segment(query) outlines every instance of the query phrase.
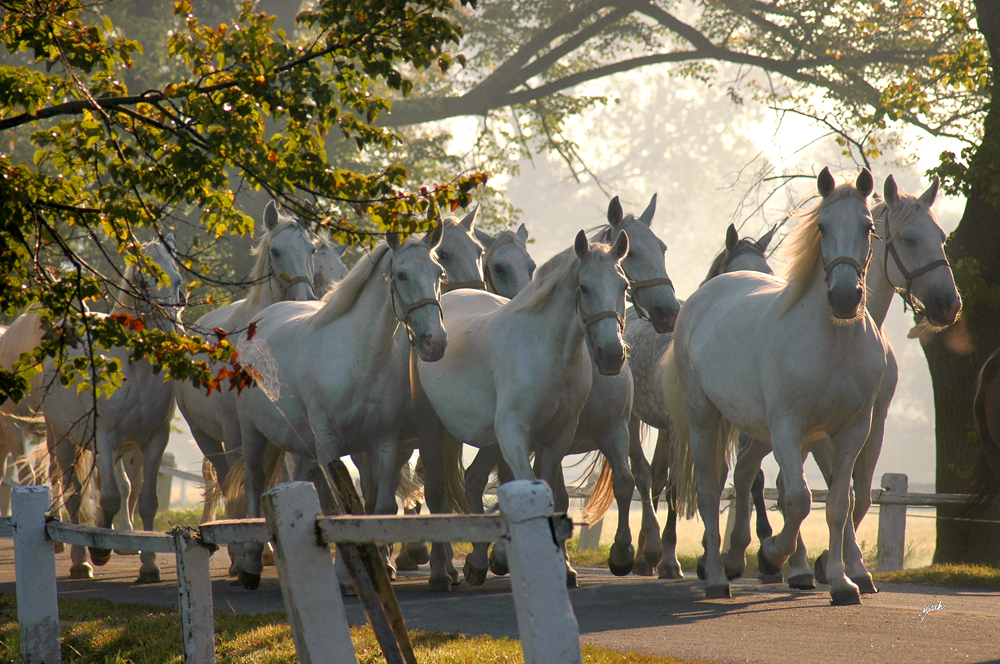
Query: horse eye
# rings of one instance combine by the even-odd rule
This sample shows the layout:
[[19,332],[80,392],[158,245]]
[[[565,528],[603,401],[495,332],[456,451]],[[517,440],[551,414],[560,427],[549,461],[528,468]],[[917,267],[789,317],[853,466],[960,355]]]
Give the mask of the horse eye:
[[398,272],[396,275],[397,280],[405,282],[408,278],[407,273],[403,272]]
[[580,284],[579,289],[580,293],[585,295],[589,293],[589,289],[586,285]]
[[273,257],[277,257],[280,256],[280,251],[276,248],[271,248],[270,252]]
[[439,260],[448,260],[449,256],[447,252],[442,251],[437,253]]
[[501,265],[495,265],[494,270],[498,275],[502,275],[505,274],[505,270],[503,266]]

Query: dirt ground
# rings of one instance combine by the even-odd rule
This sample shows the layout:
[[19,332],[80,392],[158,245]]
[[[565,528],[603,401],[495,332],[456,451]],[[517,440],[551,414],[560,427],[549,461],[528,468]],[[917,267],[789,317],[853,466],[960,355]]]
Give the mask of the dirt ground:
[[[570,592],[584,642],[619,650],[670,655],[678,658],[722,663],[759,662],[797,664],[811,662],[898,662],[908,664],[1000,661],[1000,593],[902,584],[882,584],[878,595],[864,596],[862,606],[832,607],[825,591],[791,591],[785,585],[763,586],[748,578],[735,581],[732,599],[706,600],[694,574],[681,581],[664,581],[630,576],[617,579],[605,570],[581,569],[579,589]],[[447,594],[431,594],[427,587],[426,570],[401,575],[395,587],[409,628],[518,637],[509,578],[490,577],[482,588],[463,583]],[[97,568],[94,580],[69,581],[69,552],[58,555],[59,592],[64,596],[79,598],[101,597],[117,601],[177,606],[177,590],[173,555],[159,556],[164,582],[154,585],[135,585],[139,561],[136,556],[114,556],[108,566]],[[224,551],[212,556],[214,610],[252,613],[284,610],[275,568],[267,568],[260,589],[248,593],[227,577],[228,559]],[[0,592],[14,594],[14,560],[12,540],[0,540]],[[356,597],[345,600],[350,620],[360,623],[365,619]],[[921,615],[925,607],[940,605],[942,609]]]

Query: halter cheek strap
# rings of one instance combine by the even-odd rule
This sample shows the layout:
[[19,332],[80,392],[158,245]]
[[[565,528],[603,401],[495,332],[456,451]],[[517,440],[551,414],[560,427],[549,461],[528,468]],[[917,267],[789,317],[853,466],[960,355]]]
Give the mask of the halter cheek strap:
[[638,304],[637,295],[641,290],[660,285],[667,285],[673,287],[672,281],[667,277],[660,277],[641,281],[633,281],[629,280],[629,296],[637,316],[642,320],[649,321],[649,314]]
[[[410,303],[405,302],[398,290],[395,279],[390,277],[391,304],[393,313],[396,318],[406,329],[409,341],[411,346],[415,346],[415,335],[409,323],[410,315],[413,311],[424,306],[432,305],[437,307],[443,319],[443,311],[439,300],[436,297],[426,298]],[[396,312],[396,306],[397,300],[403,315],[399,316]]]

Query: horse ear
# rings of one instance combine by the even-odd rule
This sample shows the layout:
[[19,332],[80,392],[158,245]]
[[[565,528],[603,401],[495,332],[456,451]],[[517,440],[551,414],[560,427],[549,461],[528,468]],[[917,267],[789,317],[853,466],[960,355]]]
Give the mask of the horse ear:
[[940,180],[938,176],[935,176],[930,186],[918,199],[930,207],[934,204],[940,185]]
[[494,236],[493,236],[486,232],[479,229],[480,228],[475,228],[474,231],[475,237],[484,248],[489,248],[495,240]]
[[651,224],[655,211],[657,198],[657,194],[654,194],[651,199],[647,207],[641,215],[639,219],[644,222],[647,226],[651,226]]
[[444,226],[440,224],[424,239],[432,249],[437,249],[440,245],[443,238]]
[[612,247],[611,252],[615,257],[617,262],[619,262],[627,256],[629,251],[629,238],[624,230],[619,233],[619,234],[615,242]]
[[479,208],[478,203],[473,210],[468,213],[462,220],[460,224],[465,227],[468,231],[473,232],[477,219]]
[[867,168],[863,168],[857,178],[855,185],[856,189],[867,199],[872,193],[874,189],[874,182],[872,174]]
[[278,212],[274,201],[272,200],[266,205],[263,218],[265,227],[268,231],[272,230],[278,223]]
[[612,227],[614,227],[620,224],[623,218],[623,210],[618,196],[615,196],[609,204],[607,215],[608,221]]
[[386,242],[392,251],[396,251],[401,245],[400,236],[398,233],[386,233],[385,238],[386,238]]
[[817,189],[821,196],[825,198],[827,196],[836,188],[836,183],[834,178],[828,167],[824,167],[824,168],[817,177]]
[[755,243],[758,249],[762,252],[766,251],[770,242],[773,238],[773,236],[777,229],[777,225],[775,225],[763,236]]
[[516,232],[517,236],[524,242],[527,242],[529,234],[526,227],[523,222],[519,227]]
[[899,202],[899,193],[898,186],[892,174],[890,174],[885,180],[883,188],[883,197],[888,208],[892,208]]
[[581,229],[575,239],[574,246],[575,253],[581,260],[586,257],[589,251],[589,243],[584,230]]
[[339,242],[334,242],[331,246],[332,250],[338,257],[342,257],[348,248],[346,244],[343,244]]
[[735,250],[739,240],[738,232],[734,224],[731,223],[727,229],[726,240],[726,249],[731,252]]
[[169,233],[164,239],[164,244],[172,253],[176,251],[176,241],[173,233]]

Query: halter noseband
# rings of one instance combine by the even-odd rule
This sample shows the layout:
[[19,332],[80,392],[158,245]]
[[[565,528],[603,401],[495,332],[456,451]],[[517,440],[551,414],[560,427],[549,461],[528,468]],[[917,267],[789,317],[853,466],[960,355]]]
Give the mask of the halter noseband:
[[913,311],[917,311],[913,301],[911,290],[912,283],[915,278],[941,266],[951,267],[947,259],[939,259],[931,262],[911,272],[905,267],[894,244],[895,238],[891,231],[889,223],[889,215],[891,211],[887,203],[886,205],[885,223],[886,247],[883,264],[883,269],[887,282],[891,285],[892,283],[887,270],[888,259],[890,254],[899,270],[906,281],[903,297],[904,301],[904,312],[907,303]]
[[667,277],[660,277],[641,281],[628,280],[629,290],[629,298],[638,317],[642,320],[650,321],[650,318],[645,309],[638,304],[637,296],[638,292],[644,289],[660,285],[666,285],[673,287],[672,281]]
[[576,299],[576,306],[578,315],[583,326],[588,344],[592,349],[593,343],[591,336],[591,326],[601,320],[608,318],[615,318],[618,323],[620,334],[624,332],[626,322],[623,316],[614,310],[608,310],[600,312],[590,316],[586,316],[582,307],[581,296],[579,288],[577,288]]
[[860,281],[864,280],[866,270],[871,258],[871,248],[869,252],[864,268],[859,264],[857,260],[850,256],[840,256],[836,258],[828,263],[824,263],[824,268],[826,275],[825,279],[828,287],[830,286],[830,278],[832,270],[839,265],[844,264],[850,265],[858,273],[858,277]]
[[291,288],[300,283],[306,283],[315,290],[312,278],[305,276],[299,276],[289,279],[285,279],[278,275],[272,271],[271,275],[277,282],[281,291],[283,299]]
[[[443,311],[439,300],[436,297],[426,298],[410,303],[405,302],[399,292],[394,278],[390,276],[390,298],[393,314],[406,330],[411,347],[415,346],[415,335],[409,323],[410,316],[411,312],[424,306],[432,305],[436,306],[443,317]],[[397,300],[403,313],[401,318],[396,312],[396,304]]]

